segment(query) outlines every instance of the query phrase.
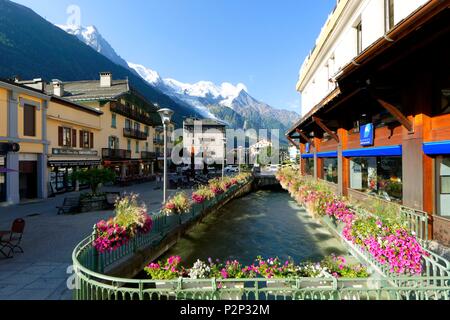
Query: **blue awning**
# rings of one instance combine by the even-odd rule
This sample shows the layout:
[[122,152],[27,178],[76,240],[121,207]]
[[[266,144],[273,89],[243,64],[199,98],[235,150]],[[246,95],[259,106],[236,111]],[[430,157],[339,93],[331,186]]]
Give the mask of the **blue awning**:
[[314,154],[302,154],[302,158],[305,159],[307,159],[314,158]]
[[441,142],[436,142],[424,143],[423,146],[423,150],[425,154],[430,155],[437,155],[450,154],[450,141],[439,141]]
[[320,158],[337,158],[338,154],[337,155],[337,151],[332,151],[334,152],[323,152],[317,153],[317,157]]
[[346,157],[364,157],[387,156],[401,156],[402,154],[402,148],[401,144],[396,146],[391,146],[371,148],[363,148],[359,149],[347,150],[343,151],[343,156]]

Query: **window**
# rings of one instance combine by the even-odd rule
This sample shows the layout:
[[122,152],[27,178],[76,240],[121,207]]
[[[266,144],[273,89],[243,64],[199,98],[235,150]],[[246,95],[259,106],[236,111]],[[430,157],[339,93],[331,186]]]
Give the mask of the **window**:
[[136,122],[134,124],[134,130],[138,132],[139,130],[140,132],[140,123]]
[[145,144],[145,151],[148,152],[149,150],[149,144],[147,141]]
[[126,129],[130,130],[131,128],[131,120],[129,119],[125,119],[125,129]]
[[110,136],[109,139],[109,148],[112,149],[119,149],[119,140],[118,138],[114,136]]
[[83,148],[93,148],[93,134],[92,132],[84,131],[80,131],[80,147]]
[[61,147],[76,147],[76,130],[70,129],[72,128],[63,127],[59,127],[58,130],[58,145]]
[[127,139],[127,150],[130,151],[131,151],[131,140],[129,139]]
[[350,162],[350,188],[356,190],[367,193],[370,195],[378,196],[389,201],[402,202],[402,161],[401,157],[365,157],[363,158],[352,158]]
[[144,127],[144,131],[147,137],[149,136],[149,128],[150,127],[146,126]]
[[303,159],[305,160],[305,174],[307,175],[314,176],[314,159],[312,158]]
[[[6,181],[7,177],[6,173],[1,173],[0,171],[0,203],[6,201]],[[0,169],[4,169],[6,166],[6,157],[0,155]]]
[[360,23],[355,27],[356,31],[357,41],[357,52],[358,56],[363,50],[363,46],[362,27],[362,22],[358,22]]
[[36,136],[36,110],[34,106],[26,104],[24,104],[23,111],[23,117],[24,115],[23,122],[23,132],[24,136],[29,136],[33,137]]
[[135,153],[139,153],[140,151],[140,146],[138,141],[136,141],[135,146]]
[[111,126],[113,128],[117,128],[117,118],[116,114],[112,113]]
[[390,31],[393,28],[395,24],[394,15],[394,0],[385,0],[385,31],[386,33]]
[[337,184],[338,182],[338,162],[337,158],[324,158],[322,159],[323,165],[323,172],[322,170],[323,178],[324,180],[333,183]]
[[442,75],[438,81],[439,82],[438,89],[439,87],[438,97],[438,101],[435,103],[434,112],[435,115],[446,114],[450,113],[450,76],[447,72],[447,74]]
[[437,188],[436,192],[438,197],[437,202],[438,215],[443,216],[450,218],[450,157],[447,156],[443,157],[438,157],[436,162],[437,166]]

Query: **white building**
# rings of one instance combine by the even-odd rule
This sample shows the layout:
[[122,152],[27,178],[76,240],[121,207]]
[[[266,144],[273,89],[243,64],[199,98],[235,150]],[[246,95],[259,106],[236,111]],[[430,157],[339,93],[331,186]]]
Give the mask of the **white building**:
[[335,78],[346,65],[354,63],[353,59],[367,49],[379,38],[384,37],[389,40],[389,31],[403,20],[429,1],[425,0],[338,0],[336,7],[327,20],[310,54],[305,60],[301,68],[297,85],[297,90],[302,94],[302,116],[304,116],[325,98],[336,89]]
[[[226,124],[216,120],[210,119],[203,119],[189,118],[184,120],[183,125],[183,147],[186,152],[195,154],[195,169],[203,169],[205,161],[209,165],[217,164],[221,165],[225,154],[225,134]],[[187,157],[186,153],[183,157]]]

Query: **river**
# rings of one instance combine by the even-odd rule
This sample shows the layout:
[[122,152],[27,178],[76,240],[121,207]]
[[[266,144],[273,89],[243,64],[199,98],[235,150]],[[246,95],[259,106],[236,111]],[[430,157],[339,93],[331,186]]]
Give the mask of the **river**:
[[201,223],[194,227],[173,247],[160,259],[175,255],[181,256],[184,265],[190,265],[198,259],[206,261],[210,257],[224,261],[228,259],[236,259],[245,264],[251,264],[259,254],[265,258],[278,256],[283,259],[291,257],[297,262],[308,261],[320,261],[323,257],[333,253],[347,255],[347,251],[341,243],[324,227],[309,216],[286,192],[262,190],[233,201],[214,213],[205,218]]

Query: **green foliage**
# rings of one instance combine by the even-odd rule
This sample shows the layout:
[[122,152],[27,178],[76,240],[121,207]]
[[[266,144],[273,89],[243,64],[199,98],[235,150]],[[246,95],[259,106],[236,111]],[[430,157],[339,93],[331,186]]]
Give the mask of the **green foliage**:
[[145,212],[146,214],[146,209],[145,205],[139,205],[137,199],[137,194],[132,194],[117,200],[115,204],[115,222],[119,225],[129,230],[136,230],[144,225],[146,220]]
[[109,169],[99,168],[90,168],[92,169],[76,171],[70,176],[76,180],[83,184],[87,184],[91,187],[92,194],[97,195],[98,193],[98,188],[100,184],[102,184],[115,181],[116,176],[115,172]]

